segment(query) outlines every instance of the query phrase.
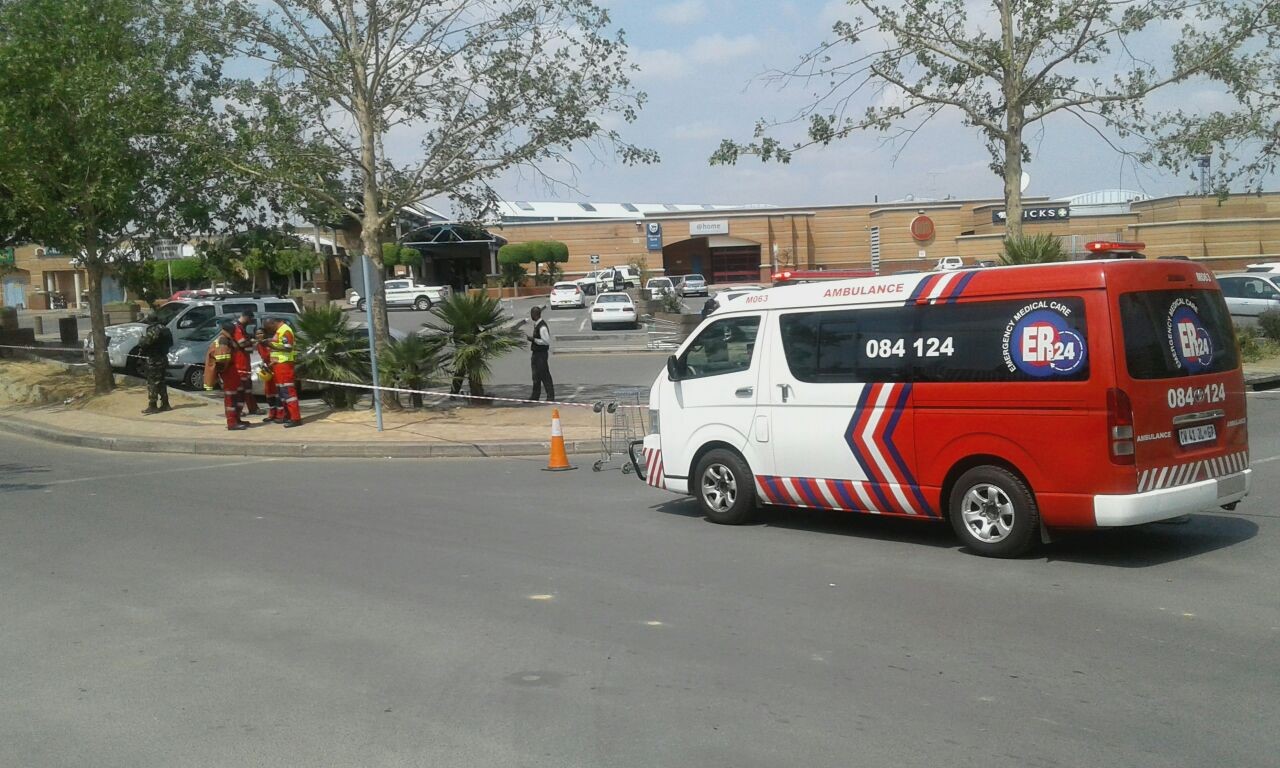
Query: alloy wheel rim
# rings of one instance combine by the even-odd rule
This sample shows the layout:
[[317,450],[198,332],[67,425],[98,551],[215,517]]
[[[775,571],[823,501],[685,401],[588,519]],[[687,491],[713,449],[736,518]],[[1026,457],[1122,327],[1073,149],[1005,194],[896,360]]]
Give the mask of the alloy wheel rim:
[[702,480],[702,494],[705,501],[710,508],[718,512],[726,511],[733,507],[736,500],[738,491],[736,478],[731,470],[723,464],[711,464],[704,472]]
[[997,485],[984,483],[971,487],[963,498],[961,505],[961,514],[965,527],[974,538],[985,543],[998,543],[1009,536],[1013,528],[1015,517],[1015,508],[1007,493]]

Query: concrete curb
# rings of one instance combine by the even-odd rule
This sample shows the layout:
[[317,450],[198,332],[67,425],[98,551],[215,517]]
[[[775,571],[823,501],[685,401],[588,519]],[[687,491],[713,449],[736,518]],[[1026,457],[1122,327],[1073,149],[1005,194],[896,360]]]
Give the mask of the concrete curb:
[[[550,442],[436,443],[361,443],[349,442],[285,443],[235,442],[216,440],[116,437],[103,435],[67,432],[6,414],[0,420],[0,431],[76,447],[119,452],[188,454],[218,456],[316,458],[498,458],[548,456]],[[598,453],[601,449],[600,440],[566,441],[566,450],[571,454]]]
[[1265,391],[1280,388],[1280,374],[1256,374],[1254,375],[1245,377],[1245,389],[1252,391]]

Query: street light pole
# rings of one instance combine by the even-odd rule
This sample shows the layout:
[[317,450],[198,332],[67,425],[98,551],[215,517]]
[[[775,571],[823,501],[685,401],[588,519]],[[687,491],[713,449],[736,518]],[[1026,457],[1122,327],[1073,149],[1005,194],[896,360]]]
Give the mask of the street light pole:
[[383,431],[383,418],[381,401],[379,389],[379,377],[373,318],[373,303],[370,288],[371,284],[370,261],[369,256],[363,255],[363,264],[364,296],[373,383],[373,396],[378,432]]

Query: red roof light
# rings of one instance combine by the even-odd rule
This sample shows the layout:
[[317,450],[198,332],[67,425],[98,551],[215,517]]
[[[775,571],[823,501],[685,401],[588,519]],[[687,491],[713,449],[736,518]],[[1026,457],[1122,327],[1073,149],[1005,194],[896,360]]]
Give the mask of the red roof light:
[[1139,242],[1123,242],[1101,241],[1094,241],[1085,244],[1087,250],[1095,253],[1116,251],[1129,252],[1139,252],[1145,250],[1145,243]]

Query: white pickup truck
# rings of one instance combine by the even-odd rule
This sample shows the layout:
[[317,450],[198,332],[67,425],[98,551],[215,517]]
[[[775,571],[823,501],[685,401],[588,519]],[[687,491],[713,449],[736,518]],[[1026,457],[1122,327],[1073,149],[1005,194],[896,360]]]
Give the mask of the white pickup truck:
[[[419,311],[426,311],[431,309],[433,305],[447,300],[451,292],[449,286],[428,286],[420,285],[409,279],[394,279],[385,281],[384,285],[387,307],[410,307]],[[366,304],[365,298],[353,291],[347,301],[363,312]]]

